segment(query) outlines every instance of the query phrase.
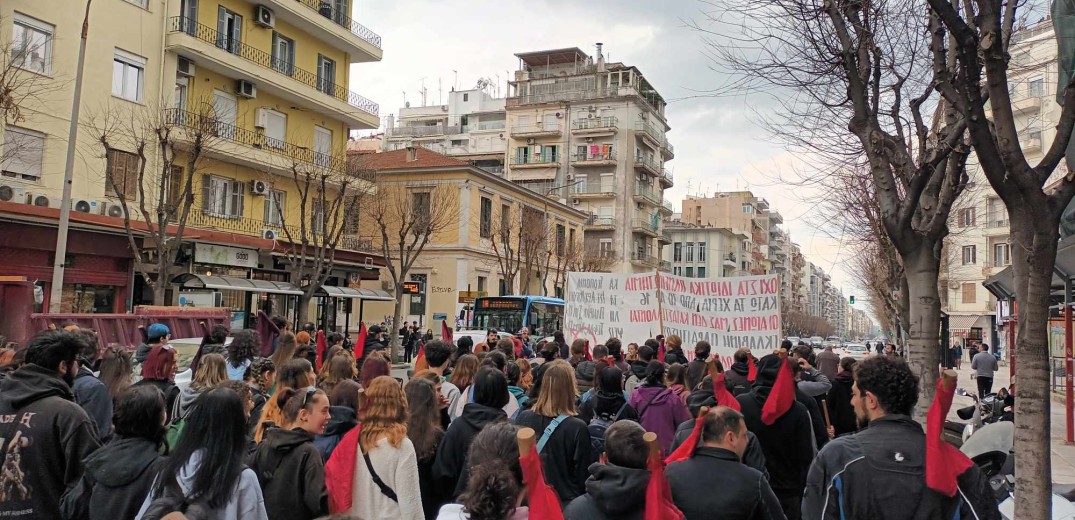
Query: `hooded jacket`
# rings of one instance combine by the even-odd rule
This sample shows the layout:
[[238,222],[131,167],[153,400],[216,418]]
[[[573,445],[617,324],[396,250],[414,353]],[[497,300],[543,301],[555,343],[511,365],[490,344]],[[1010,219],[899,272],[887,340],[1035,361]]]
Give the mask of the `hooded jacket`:
[[[716,406],[717,402],[713,392],[712,379],[704,379],[699,389],[692,392],[687,399],[688,409],[693,417],[697,417],[699,411],[703,406],[712,407]],[[766,467],[764,454],[755,434],[748,430],[748,443],[742,458],[742,463],[761,472],[768,481],[769,477]],[[696,421],[692,419],[680,424],[675,433],[675,439],[669,450],[671,452],[676,450],[691,434]]]
[[596,362],[584,360],[575,367],[575,375],[578,391],[580,394],[589,390],[593,387],[593,383],[596,371]]
[[81,407],[74,402],[70,387],[52,370],[33,364],[27,364],[7,376],[0,385],[0,446],[3,456],[1,469],[4,479],[5,500],[0,500],[0,517],[15,519],[60,518],[60,496],[68,486],[75,483],[83,473],[83,460],[99,447],[96,428],[92,420]]
[[363,349],[364,356],[368,356],[371,352],[383,350],[387,347],[383,342],[377,339],[376,335],[371,334],[366,337],[364,345],[364,351]]
[[312,442],[321,455],[323,461],[327,462],[332,453],[341,440],[344,435],[356,426],[358,422],[355,410],[345,406],[331,406],[329,410],[330,414],[330,419],[325,429],[324,435],[317,435]]
[[164,458],[159,455],[156,444],[143,438],[119,438],[101,448],[85,459],[85,474],[84,481],[92,481],[92,490],[89,502],[89,520],[107,520],[132,518],[136,515],[151,487],[157,466]]
[[626,420],[639,421],[638,412],[631,405],[623,406],[628,403],[626,397],[621,393],[611,394],[601,391],[596,392],[592,392],[592,397],[583,402],[579,407],[578,418],[588,425],[596,415],[603,415],[614,418],[617,420]]
[[716,511],[720,518],[730,520],[781,520],[785,518],[779,502],[769,484],[760,472],[741,463],[735,453],[721,448],[700,446],[690,458],[667,465],[666,472],[674,503],[684,514],[686,520],[699,520],[713,518]]
[[749,367],[746,362],[734,362],[729,370],[725,371],[725,377],[726,385],[730,393],[736,396],[743,394],[748,393],[753,385],[753,382],[748,381]]
[[75,402],[80,405],[95,422],[100,439],[106,439],[111,435],[112,429],[113,400],[104,384],[95,376],[88,366],[80,363],[79,371],[71,388],[75,398]]
[[832,380],[832,387],[828,394],[826,403],[829,411],[831,422],[837,437],[841,435],[858,431],[858,425],[855,411],[851,405],[853,378],[852,372],[844,371],[839,373]]
[[173,409],[180,393],[180,390],[173,381],[169,380],[146,379],[144,378],[133,384],[132,386],[143,385],[151,385],[159,389],[164,397],[166,406],[165,409],[169,423],[171,422]]
[[816,399],[805,394],[802,389],[797,387],[796,390],[796,401],[804,406],[807,410],[810,418],[811,426],[811,434],[816,446],[819,451],[829,440],[825,423],[820,407]]
[[707,374],[706,359],[697,357],[687,365],[685,379],[688,390],[694,390],[701,382]]
[[461,415],[456,420],[452,421],[439,446],[432,471],[433,478],[443,485],[442,489],[455,490],[466,465],[469,448],[475,437],[486,424],[508,420],[505,412],[501,409],[489,407],[478,403],[467,403],[464,407]]
[[[552,433],[540,454],[544,475],[549,485],[554,489],[562,504],[566,504],[576,497],[585,493],[585,483],[589,475],[588,468],[596,459],[586,423],[577,417],[567,416]],[[531,410],[520,412],[516,422],[519,426],[533,428],[539,440],[546,429],[555,418],[541,415]]]
[[676,428],[683,422],[692,418],[683,399],[676,395],[672,389],[661,386],[640,386],[632,393],[629,403],[637,412],[642,426],[648,431],[656,434],[661,448],[667,453],[669,448],[673,441]]
[[191,409],[193,404],[204,391],[204,389],[195,390],[191,385],[180,392],[173,406],[172,414],[172,418],[184,419]]
[[265,506],[269,520],[309,520],[329,513],[324,464],[321,455],[313,444],[314,436],[301,429],[272,428],[267,431],[250,464],[258,478],[265,500]]
[[[762,409],[775,381],[779,367],[779,363],[759,363],[756,382],[750,392],[736,396],[748,429],[756,435],[764,453],[771,487],[777,495],[801,496],[806,483],[806,475],[816,450],[811,428],[811,418],[806,408],[800,402],[793,402],[791,408],[770,425],[766,425],[761,419]],[[779,359],[774,356],[767,359]]]
[[670,365],[676,363],[684,365],[689,363],[681,347],[675,348],[667,348],[665,355],[665,362]]
[[594,463],[589,469],[591,475],[585,483],[586,493],[572,500],[564,510],[564,520],[639,520],[643,519],[646,490],[650,474],[648,470],[627,468],[611,464]]

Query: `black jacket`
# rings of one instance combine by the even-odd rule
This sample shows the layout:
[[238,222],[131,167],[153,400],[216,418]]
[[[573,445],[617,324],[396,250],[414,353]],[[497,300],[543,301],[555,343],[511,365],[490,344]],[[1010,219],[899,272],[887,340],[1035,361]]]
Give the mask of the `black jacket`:
[[[567,417],[550,436],[541,454],[543,470],[546,480],[556,492],[562,505],[585,493],[585,483],[589,475],[588,468],[596,459],[592,453],[592,446],[586,423],[576,417]],[[533,428],[539,440],[545,430],[555,417],[546,417],[529,410],[521,411],[515,422],[520,426]]]
[[[759,471],[768,481],[769,477],[765,462],[765,456],[756,435],[748,430],[748,443],[741,462],[745,465]],[[669,452],[670,453],[676,450],[690,436],[695,424],[695,420],[691,420],[683,423],[677,428],[674,440]]]
[[169,424],[172,418],[172,411],[176,401],[181,391],[172,380],[141,379],[132,386],[141,385],[150,385],[154,386],[160,390],[164,396],[166,407],[165,409]]
[[384,350],[387,346],[385,344],[377,339],[376,336],[370,335],[365,340],[363,353],[365,357],[370,353],[376,351]]
[[251,390],[252,398],[254,405],[250,413],[247,424],[247,435],[253,438],[264,407],[270,396],[259,387],[248,385]]
[[691,458],[668,465],[666,473],[672,493],[674,503],[684,514],[686,520],[709,519],[718,515],[723,520],[784,520],[785,516],[773,491],[762,474],[756,470],[740,463],[735,453],[721,448],[703,446],[697,449]]
[[707,373],[706,360],[697,357],[687,365],[686,374],[686,382],[688,390],[694,390],[701,382],[705,377]]
[[583,360],[575,368],[575,376],[577,385],[577,389],[580,394],[592,389],[597,365],[594,361]]
[[84,410],[74,402],[70,387],[52,370],[33,364],[27,364],[7,376],[0,385],[0,449],[3,453],[4,500],[0,500],[0,518],[13,519],[60,518],[60,498],[65,489],[76,482],[83,473],[83,460],[99,447],[96,426]]
[[458,484],[465,481],[461,476],[466,466],[469,448],[475,437],[485,425],[496,422],[507,421],[507,417],[503,409],[490,407],[476,403],[467,403],[464,407],[462,413],[456,420],[452,421],[437,450],[437,455],[432,470],[432,475],[442,489],[453,490],[459,489]]
[[818,519],[868,518],[882,520],[972,519],[989,520],[1001,518],[996,503],[986,479],[974,464],[957,479],[959,491],[952,499],[925,487],[925,461],[926,439],[921,426],[906,415],[889,415],[874,420],[862,431],[836,439],[824,448],[811,466],[802,507],[803,518]]
[[796,386],[796,401],[803,405],[807,410],[810,416],[813,437],[818,450],[826,444],[829,440],[823,416],[819,405],[816,399],[807,395]]
[[316,436],[313,442],[318,451],[321,455],[323,461],[327,462],[331,454],[342,438],[347,433],[358,424],[355,410],[345,406],[330,406],[330,420],[326,427],[324,434]]
[[728,390],[735,396],[741,395],[749,392],[753,384],[748,379],[749,368],[746,362],[734,362],[729,370],[725,370],[725,379]]
[[639,520],[643,519],[646,490],[649,479],[649,470],[628,468],[609,464],[594,463],[589,469],[591,475],[585,483],[586,493],[577,497],[568,504],[564,510],[564,520]]
[[856,417],[853,407],[851,406],[852,388],[854,381],[852,373],[844,371],[839,373],[832,380],[832,387],[828,393],[826,403],[832,425],[837,436],[858,431],[858,426]]
[[670,349],[666,350],[665,355],[665,363],[669,365],[676,363],[679,363],[683,365],[687,365],[689,363],[683,352],[682,347],[677,349]]
[[[749,431],[756,435],[764,453],[772,489],[778,494],[799,495],[805,486],[807,472],[816,450],[811,431],[812,426],[809,414],[805,406],[798,402],[793,403],[791,408],[771,425],[765,425],[761,419],[761,412],[767,397],[772,387],[759,385],[753,388],[751,392],[737,396]],[[763,384],[772,385],[771,381]],[[759,373],[759,384],[762,377]]]
[[615,418],[618,412],[619,416],[616,420],[625,420],[639,421],[639,417],[636,410],[631,406],[626,404],[627,402],[622,392],[611,395],[602,391],[594,392],[592,397],[580,405],[578,414],[578,418],[588,425],[595,415],[599,415],[603,414]]
[[640,382],[644,382],[646,377],[646,370],[648,366],[648,362],[642,361],[629,361],[630,369],[630,373],[624,373],[625,377],[629,377],[632,375],[636,376]]
[[149,440],[138,438],[118,438],[95,452],[84,460],[85,472],[83,482],[90,485],[83,489],[91,490],[88,505],[89,515],[88,520],[108,520],[134,518],[137,514],[149,491],[156,472],[156,466],[165,459],[159,455],[157,445]]
[[272,428],[267,431],[252,460],[250,466],[257,476],[260,483],[269,520],[300,520],[317,518],[328,513],[328,496],[325,481],[325,469],[321,456],[313,444],[313,435],[301,429],[288,430],[281,428]]
[[112,433],[113,400],[104,384],[95,376],[89,366],[80,363],[79,371],[71,388],[75,398],[75,402],[81,406],[94,421],[99,435],[99,439],[106,441]]

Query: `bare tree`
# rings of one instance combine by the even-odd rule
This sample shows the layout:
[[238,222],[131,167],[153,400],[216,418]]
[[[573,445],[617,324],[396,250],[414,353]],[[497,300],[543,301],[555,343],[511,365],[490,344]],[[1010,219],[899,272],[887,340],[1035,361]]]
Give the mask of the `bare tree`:
[[343,241],[344,237],[358,232],[356,220],[350,215],[356,215],[362,202],[374,189],[374,172],[365,166],[360,155],[346,159],[319,154],[300,154],[291,158],[289,174],[284,178],[269,175],[266,180],[271,188],[281,185],[289,185],[295,190],[288,192],[297,196],[297,218],[287,218],[286,201],[281,200],[277,190],[272,189],[267,196],[273,198],[271,207],[275,209],[279,228],[289,244],[285,252],[290,279],[300,287],[302,294],[298,296],[296,322],[302,323],[308,320],[309,302],[330,276],[335,265],[336,248],[347,246]]
[[713,5],[715,29],[695,24],[709,35],[711,52],[718,65],[729,70],[735,80],[715,93],[742,93],[744,88],[779,93],[777,114],[766,123],[778,137],[816,157],[822,177],[839,168],[859,168],[868,173],[869,187],[880,208],[880,221],[902,261],[910,298],[908,360],[923,385],[917,412],[923,416],[934,393],[938,363],[940,303],[937,287],[940,246],[948,232],[947,221],[951,207],[964,186],[964,171],[969,148],[965,143],[966,127],[963,116],[950,104],[935,96],[934,83],[946,75],[955,76],[955,64],[938,57],[923,29],[927,21],[911,1],[861,3],[853,0],[779,0],[761,3],[744,0]]
[[[545,213],[535,208],[515,204],[502,206],[502,210],[510,211],[506,216],[502,214],[491,227],[489,243],[499,275],[504,282],[506,294],[515,294],[517,286],[519,294],[531,294],[531,284],[544,267],[546,272],[553,253],[550,249],[551,241],[548,240],[547,218]],[[546,275],[541,278],[544,285]]]
[[519,246],[522,229],[522,209],[517,205],[502,205],[501,213],[494,222],[485,224],[490,226],[489,245],[494,257],[496,268],[505,288],[506,294],[514,294],[515,283],[522,264],[522,252]]
[[[377,192],[367,205],[370,219],[374,222],[380,249],[386,261],[386,269],[390,275],[396,296],[393,314],[395,326],[402,321],[402,287],[416,261],[429,244],[444,240],[440,235],[459,225],[460,203],[458,187],[451,183],[443,183],[392,181],[388,174],[378,174]],[[399,354],[399,340],[393,333],[392,346],[395,355]]]
[[[1022,2],[992,0],[974,0],[956,3],[945,0],[929,0],[932,44],[941,60],[958,62],[959,69],[939,76],[937,88],[968,122],[971,139],[981,170],[1009,211],[1015,292],[1018,305],[1018,332],[1015,346],[1018,380],[1015,394],[1020,405],[1016,420],[1016,508],[1025,518],[1051,519],[1051,468],[1050,445],[1050,420],[1049,357],[1047,333],[1051,287],[1058,243],[1060,218],[1075,194],[1075,171],[1049,183],[1070,144],[1075,117],[1075,89],[1069,75],[1074,58],[1069,51],[1060,52],[1062,71],[1059,96],[1063,108],[1052,143],[1038,165],[1029,164],[1021,147],[1009,90],[1010,49]],[[1070,8],[1060,1],[1054,5],[1058,48],[1070,48]]]
[[[151,293],[153,305],[164,305],[167,287],[174,274],[180,272],[175,265],[176,253],[185,233],[190,210],[194,202],[193,178],[210,163],[205,152],[218,141],[217,122],[210,103],[194,103],[197,109],[193,112],[145,107],[128,109],[108,105],[102,113],[90,117],[90,133],[103,152],[107,164],[105,174],[106,195],[117,199],[122,209],[123,223],[133,257],[135,270],[140,274]],[[132,219],[141,220],[145,226],[145,231],[132,224]]]

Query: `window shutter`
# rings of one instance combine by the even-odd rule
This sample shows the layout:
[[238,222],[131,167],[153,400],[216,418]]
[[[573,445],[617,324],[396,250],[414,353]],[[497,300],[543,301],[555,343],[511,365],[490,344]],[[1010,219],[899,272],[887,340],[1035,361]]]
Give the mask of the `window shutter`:
[[202,174],[202,211],[206,213],[210,212],[213,196],[213,192],[211,178],[209,174]]
[[244,194],[245,196],[244,184],[240,181],[233,181],[233,209],[232,216],[242,217],[244,214]]

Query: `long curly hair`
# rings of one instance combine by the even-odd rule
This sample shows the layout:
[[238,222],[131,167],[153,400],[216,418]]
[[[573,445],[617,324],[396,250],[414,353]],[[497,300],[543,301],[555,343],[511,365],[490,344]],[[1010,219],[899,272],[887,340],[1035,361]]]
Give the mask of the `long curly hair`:
[[386,436],[393,447],[399,448],[407,434],[408,404],[406,396],[399,382],[390,376],[380,376],[373,380],[364,392],[361,419],[362,428],[359,439],[360,447],[367,453],[376,447],[378,441]]
[[241,366],[248,360],[252,361],[260,348],[259,338],[251,330],[242,330],[235,333],[231,342],[228,346],[228,351],[227,361],[233,367],[237,368]]
[[480,431],[471,444],[468,457],[469,477],[464,491],[459,498],[470,520],[502,520],[507,518],[514,512],[517,498],[522,489],[522,472],[519,462],[519,452],[516,438],[518,426],[507,422],[498,422],[487,426]]

